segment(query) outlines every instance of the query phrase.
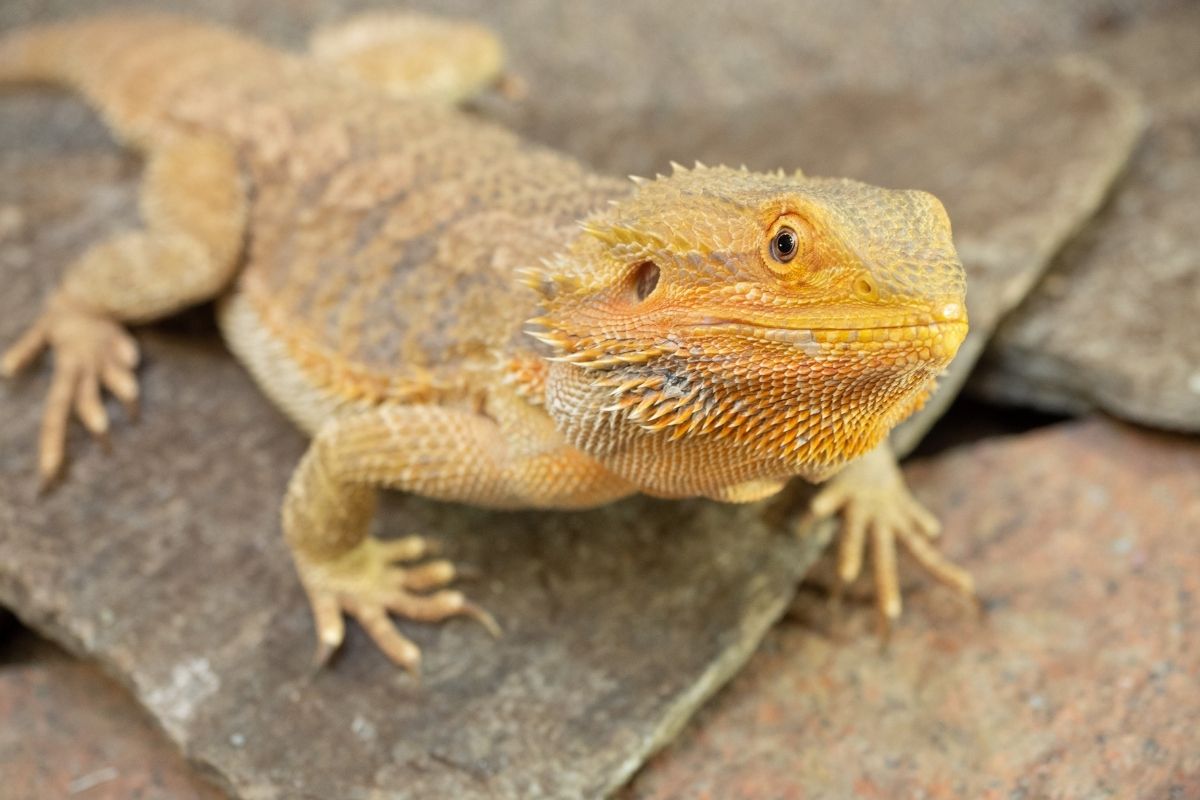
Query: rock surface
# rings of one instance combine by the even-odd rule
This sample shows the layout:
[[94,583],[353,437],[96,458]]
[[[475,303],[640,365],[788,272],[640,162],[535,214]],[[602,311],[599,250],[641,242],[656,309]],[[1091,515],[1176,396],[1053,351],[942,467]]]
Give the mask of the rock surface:
[[791,622],[777,627],[745,670],[672,746],[648,765],[624,798],[638,798],[944,798],[1200,798],[1200,644],[1195,635],[1200,614],[1200,442],[1093,419],[959,449],[907,469],[917,493],[946,522],[948,552],[973,571],[990,613],[981,623],[937,586],[908,593],[908,612],[883,653],[869,635],[870,609],[848,610],[842,641],[832,640],[805,621],[828,619],[824,601],[798,602]]
[[[593,0],[415,0],[403,6],[481,21],[500,32],[515,70],[530,86],[529,102],[512,110],[521,129],[586,158],[607,149],[604,124],[615,116],[672,115],[691,107],[709,110],[711,130],[729,117],[728,110],[744,103],[759,105],[837,86],[903,87],[938,79],[963,67],[1000,62],[1017,64],[1067,49],[1104,31],[1124,28],[1154,10],[1184,5],[1187,0],[1078,0],[1049,4],[1036,0],[1009,0],[1001,4],[964,4],[951,0],[851,0],[835,4],[814,0],[751,0],[707,5],[701,13],[687,0],[621,4],[619,8]],[[396,8],[397,4],[380,0],[210,0],[202,4],[187,0],[155,0],[152,8],[210,18],[292,47],[301,47],[314,27],[369,8]],[[131,6],[123,0],[11,0],[0,8],[0,28],[30,21]]]
[[0,771],[3,775],[0,797],[12,800],[77,797],[87,800],[220,800],[226,795],[199,778],[123,690],[92,665],[71,660],[59,650],[28,636],[6,644],[0,658],[0,753]]
[[1200,432],[1200,226],[1200,86],[1195,79],[1200,67],[1200,8],[1195,8],[1140,27],[1098,48],[1097,54],[1139,86],[1153,116],[1152,127],[1110,203],[1066,251],[1034,293],[998,330],[982,369],[973,382],[974,390],[993,399],[1073,413],[1096,407],[1152,425]]

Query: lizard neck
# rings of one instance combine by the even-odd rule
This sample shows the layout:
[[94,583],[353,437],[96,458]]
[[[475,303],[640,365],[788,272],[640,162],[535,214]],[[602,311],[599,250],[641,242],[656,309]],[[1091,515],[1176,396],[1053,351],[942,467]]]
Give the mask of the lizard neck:
[[547,378],[545,399],[547,410],[568,441],[647,494],[666,497],[705,496],[724,500],[731,488],[753,482],[783,481],[798,476],[814,482],[826,479],[852,458],[879,445],[890,427],[885,420],[858,419],[837,433],[838,447],[827,450],[819,460],[806,453],[811,430],[799,421],[780,420],[769,430],[750,431],[743,435],[717,432],[680,436],[670,427],[653,430],[629,420],[625,411],[613,410],[613,389],[586,369],[573,364],[557,363],[551,365]]

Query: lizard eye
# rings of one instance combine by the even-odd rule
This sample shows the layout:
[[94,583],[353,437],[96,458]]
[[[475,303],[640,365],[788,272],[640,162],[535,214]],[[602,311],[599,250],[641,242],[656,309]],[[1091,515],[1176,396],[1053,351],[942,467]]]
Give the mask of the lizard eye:
[[798,239],[795,231],[788,227],[781,227],[771,241],[770,249],[772,257],[780,263],[786,263],[791,261],[798,250]]
[[638,265],[635,272],[635,288],[637,299],[642,302],[654,291],[658,284],[660,275],[660,268],[650,260]]

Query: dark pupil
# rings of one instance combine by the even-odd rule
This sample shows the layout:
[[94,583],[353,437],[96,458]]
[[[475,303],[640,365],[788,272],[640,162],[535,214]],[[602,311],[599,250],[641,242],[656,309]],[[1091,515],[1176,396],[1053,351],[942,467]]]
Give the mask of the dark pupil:
[[794,234],[790,231],[785,230],[778,233],[775,240],[775,246],[778,256],[785,259],[790,257],[794,254],[796,246],[796,242]]

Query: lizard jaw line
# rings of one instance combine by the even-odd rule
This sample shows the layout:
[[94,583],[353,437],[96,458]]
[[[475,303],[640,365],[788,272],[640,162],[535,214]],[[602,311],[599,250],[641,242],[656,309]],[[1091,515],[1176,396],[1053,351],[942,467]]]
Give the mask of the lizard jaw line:
[[[945,332],[966,332],[967,326],[966,321],[931,321],[916,323],[854,327],[790,327],[763,325],[747,322],[728,320],[713,320],[693,324],[688,328],[706,333],[723,332],[781,341],[793,341],[799,344],[817,341],[827,341],[836,339],[842,341],[866,341],[879,340],[906,341],[919,339]],[[891,332],[898,332],[900,336],[894,336]]]

